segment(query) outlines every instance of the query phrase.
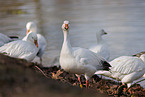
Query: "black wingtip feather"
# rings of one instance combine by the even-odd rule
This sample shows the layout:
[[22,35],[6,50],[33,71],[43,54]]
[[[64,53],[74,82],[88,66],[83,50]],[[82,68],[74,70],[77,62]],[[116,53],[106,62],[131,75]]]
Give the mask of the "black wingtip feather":
[[139,57],[143,54],[145,54],[145,51],[142,51],[142,52],[132,55],[133,56]]
[[108,68],[112,66],[106,61],[102,61],[103,66],[103,70],[105,70],[109,71],[110,69]]
[[9,36],[9,38],[14,39],[19,39],[19,37],[17,36]]

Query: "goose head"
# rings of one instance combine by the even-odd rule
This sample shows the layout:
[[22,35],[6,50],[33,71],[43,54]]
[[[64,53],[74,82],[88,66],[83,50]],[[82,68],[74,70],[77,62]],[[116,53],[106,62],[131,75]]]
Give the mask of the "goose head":
[[101,36],[104,35],[106,35],[108,33],[103,30],[105,29],[101,29],[99,33]]
[[26,24],[26,28],[27,30],[26,35],[31,31],[36,33],[37,31],[37,25],[33,22],[29,22]]
[[103,30],[105,29],[101,29],[100,31],[96,33],[96,36],[98,44],[103,42],[102,37],[102,35],[106,35],[108,33]]
[[31,31],[27,34],[27,41],[28,41],[35,44],[38,49],[37,35],[37,34]]
[[65,20],[63,24],[62,25],[62,30],[64,31],[68,31],[69,29],[69,25],[70,27],[69,21]]

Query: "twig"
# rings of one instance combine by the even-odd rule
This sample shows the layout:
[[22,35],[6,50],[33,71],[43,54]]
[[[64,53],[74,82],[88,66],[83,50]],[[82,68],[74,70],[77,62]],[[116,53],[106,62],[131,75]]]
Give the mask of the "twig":
[[39,67],[35,65],[35,69],[36,68],[47,78],[49,78]]

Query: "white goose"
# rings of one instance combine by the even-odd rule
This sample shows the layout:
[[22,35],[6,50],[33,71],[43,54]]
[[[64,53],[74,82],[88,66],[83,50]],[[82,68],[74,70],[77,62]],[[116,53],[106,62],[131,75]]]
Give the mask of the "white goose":
[[[44,38],[45,37],[40,34],[38,34],[37,31],[37,27],[35,23],[33,22],[28,22],[26,25],[27,33],[25,34],[27,34],[31,31],[37,33],[37,40],[38,38],[38,44],[39,50],[37,54],[37,55],[40,59],[40,63],[42,64],[42,57],[45,51],[47,44],[46,39]],[[21,40],[26,40],[26,37],[25,37]]]
[[0,46],[3,46],[4,44],[9,42],[13,40],[12,39],[6,35],[1,33],[0,34]]
[[96,34],[97,40],[97,44],[93,46],[92,46],[88,49],[96,53],[101,55],[107,60],[109,60],[110,54],[108,46],[106,42],[102,39],[102,35],[106,35],[108,33],[106,32],[102,29],[103,30],[101,30],[97,33]]
[[86,79],[86,86],[87,88],[88,81],[90,77],[92,77],[93,74],[98,70],[108,70],[110,66],[110,64],[108,64],[104,58],[97,54],[87,49],[78,47],[72,47],[70,43],[69,37],[68,33],[69,35],[69,21],[64,21],[63,25],[62,26],[63,33],[64,35],[64,39],[60,55],[60,64],[62,68],[63,69],[68,72],[76,74],[76,76],[77,76],[80,83],[80,87],[81,85],[82,87],[80,79],[81,74],[85,74],[84,75]]
[[[122,56],[120,57],[119,57],[110,62],[111,66],[112,66],[109,71],[99,71],[95,72],[95,74],[99,74],[110,77],[122,82],[123,84],[126,83],[128,87],[130,87],[132,82],[140,78],[144,75],[145,71],[145,64],[140,58],[131,56]],[[144,56],[141,57],[144,58]]]
[[31,31],[28,35],[27,33],[26,40],[27,41],[19,40],[13,41],[6,44],[1,47],[0,48],[0,53],[6,54],[6,55],[17,58],[26,59],[28,61],[32,61],[35,57],[38,51],[37,37],[36,33],[32,32]]

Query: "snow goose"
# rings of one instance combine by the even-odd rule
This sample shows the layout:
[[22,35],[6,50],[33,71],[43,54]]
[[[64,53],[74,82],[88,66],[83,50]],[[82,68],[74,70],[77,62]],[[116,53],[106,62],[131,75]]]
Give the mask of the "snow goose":
[[64,21],[64,23],[62,25],[63,35],[64,33],[64,39],[60,55],[60,64],[62,68],[63,69],[68,72],[76,74],[76,76],[77,76],[80,83],[80,87],[82,87],[80,79],[80,77],[83,73],[84,74],[86,81],[86,86],[87,88],[88,81],[90,77],[92,77],[93,74],[98,70],[109,70],[110,64],[106,62],[106,60],[101,56],[87,49],[78,47],[72,47],[70,43],[69,37],[68,33],[69,35],[69,21]]
[[[38,34],[37,31],[37,25],[33,22],[28,22],[26,25],[27,32],[25,33],[27,34],[31,31],[37,33],[37,39],[38,39],[38,44],[39,50],[37,54],[37,55],[40,59],[40,63],[42,64],[42,57],[45,51],[47,44],[46,39],[44,38],[45,37],[40,34]],[[25,37],[21,40],[26,40],[26,37]]]
[[36,33],[32,32],[31,31],[28,35],[27,33],[26,40],[27,41],[19,40],[13,41],[6,44],[1,47],[0,48],[0,53],[6,54],[6,55],[17,58],[26,59],[28,61],[32,61],[35,57],[38,51],[37,37]]
[[88,49],[96,53],[101,55],[102,56],[107,60],[109,60],[110,54],[109,49],[107,44],[102,38],[102,36],[107,34],[107,31],[106,33],[103,29],[101,30],[100,31],[96,33],[97,41],[96,45],[95,45],[92,46]]
[[115,79],[122,82],[123,84],[126,83],[128,87],[130,87],[132,82],[135,80],[139,79],[140,78],[144,75],[145,71],[145,64],[140,58],[131,56],[123,56],[119,57],[110,62],[110,64],[112,67],[111,66],[109,71],[99,71],[95,72],[95,74],[99,74],[107,76]]

